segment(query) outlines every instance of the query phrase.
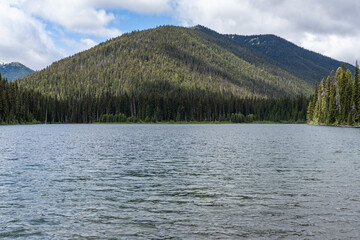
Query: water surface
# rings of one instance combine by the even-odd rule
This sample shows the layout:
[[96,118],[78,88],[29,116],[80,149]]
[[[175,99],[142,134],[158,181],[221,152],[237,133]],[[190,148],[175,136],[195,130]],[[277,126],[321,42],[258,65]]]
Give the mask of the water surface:
[[298,125],[60,125],[0,126],[0,239],[9,239],[170,239],[239,239],[243,238],[260,239],[360,239],[360,129],[352,129]]

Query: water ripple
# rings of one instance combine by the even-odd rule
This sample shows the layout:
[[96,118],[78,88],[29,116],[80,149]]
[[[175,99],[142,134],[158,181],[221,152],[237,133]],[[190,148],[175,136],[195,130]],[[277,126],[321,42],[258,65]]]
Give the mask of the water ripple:
[[296,125],[37,125],[33,126],[0,126],[0,239],[209,239],[360,239],[360,176],[357,172],[360,168],[360,129],[345,129]]

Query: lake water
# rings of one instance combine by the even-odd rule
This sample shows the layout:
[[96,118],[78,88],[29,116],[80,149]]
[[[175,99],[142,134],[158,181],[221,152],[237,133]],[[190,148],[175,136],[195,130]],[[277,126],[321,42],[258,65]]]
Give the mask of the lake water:
[[360,129],[309,126],[305,125],[230,125],[56,125],[0,126],[0,239],[198,239],[280,239],[360,239]]

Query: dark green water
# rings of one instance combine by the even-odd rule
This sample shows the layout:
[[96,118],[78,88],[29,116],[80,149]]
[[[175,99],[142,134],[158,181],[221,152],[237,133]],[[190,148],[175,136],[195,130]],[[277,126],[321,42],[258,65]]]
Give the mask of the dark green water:
[[352,129],[298,125],[36,125],[32,126],[0,126],[0,239],[207,239],[360,239],[360,129]]

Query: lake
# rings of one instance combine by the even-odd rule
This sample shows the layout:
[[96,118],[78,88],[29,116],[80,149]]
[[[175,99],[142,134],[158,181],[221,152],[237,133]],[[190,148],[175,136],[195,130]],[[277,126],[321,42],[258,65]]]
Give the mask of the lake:
[[224,239],[360,239],[360,129],[310,126],[306,125],[249,125],[245,124],[181,125],[44,125],[0,126],[0,239],[7,239]]

